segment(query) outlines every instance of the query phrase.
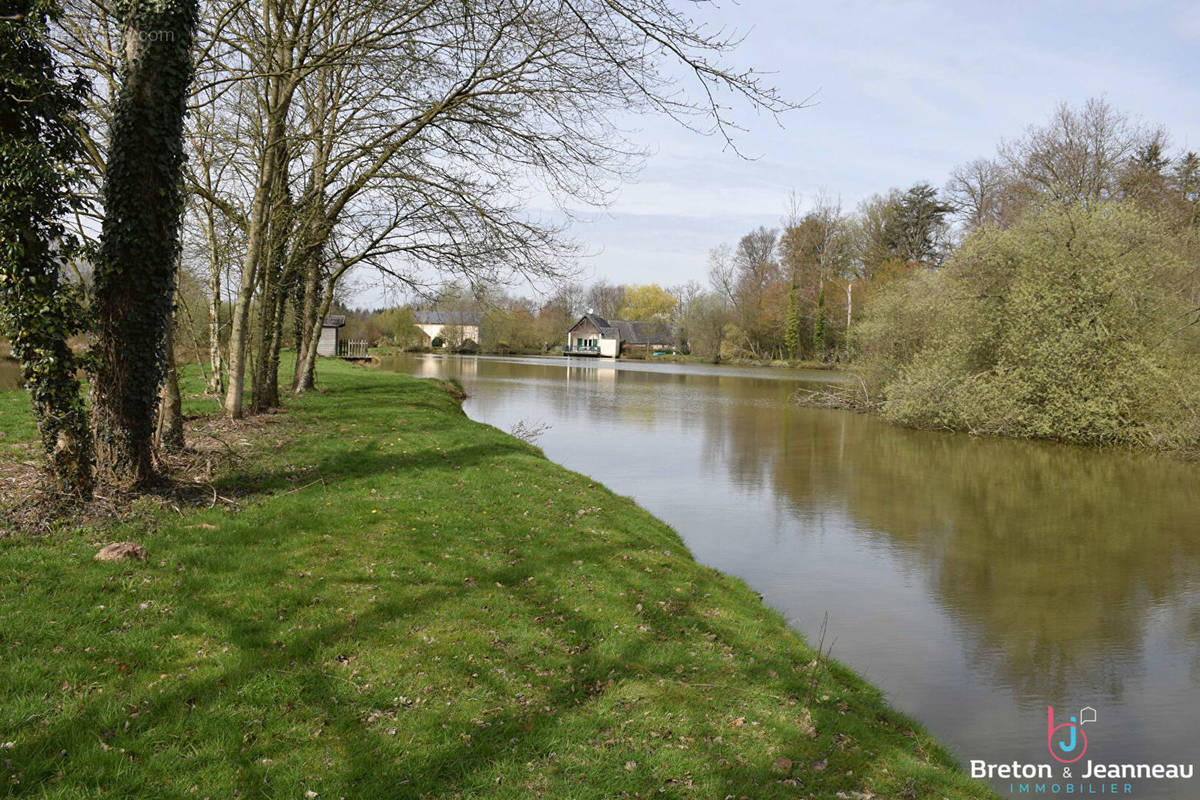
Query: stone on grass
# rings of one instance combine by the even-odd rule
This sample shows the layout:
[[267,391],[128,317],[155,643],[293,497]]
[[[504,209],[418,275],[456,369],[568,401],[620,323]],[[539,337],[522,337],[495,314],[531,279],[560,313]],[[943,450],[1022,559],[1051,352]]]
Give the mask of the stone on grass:
[[144,546],[131,542],[118,542],[107,545],[99,550],[93,558],[97,561],[117,561],[146,560],[147,552]]

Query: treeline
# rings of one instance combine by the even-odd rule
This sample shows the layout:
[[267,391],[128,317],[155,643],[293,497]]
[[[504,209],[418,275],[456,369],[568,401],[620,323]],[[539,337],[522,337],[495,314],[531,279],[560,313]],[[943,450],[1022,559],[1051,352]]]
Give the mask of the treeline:
[[664,288],[657,284],[639,285],[615,285],[601,280],[588,286],[563,281],[551,292],[535,299],[511,294],[496,288],[481,287],[473,291],[464,286],[446,286],[432,298],[424,297],[405,305],[376,309],[350,309],[340,305],[334,308],[346,315],[345,338],[366,340],[373,345],[388,345],[410,350],[423,348],[424,337],[415,326],[415,311],[476,311],[482,314],[479,342],[466,342],[449,327],[446,345],[452,347],[467,345],[469,349],[490,353],[546,354],[561,351],[568,330],[583,313],[590,311],[610,319],[663,322],[678,334],[680,347],[687,348],[687,335],[684,327],[690,300],[698,288],[693,284]]
[[1122,444],[1195,453],[1200,446],[1200,246],[1200,159],[1195,152],[1171,153],[1165,131],[1139,125],[1104,102],[1093,100],[1078,109],[1063,105],[1046,124],[1001,147],[995,158],[977,160],[956,170],[943,196],[962,222],[963,239],[948,252],[944,265],[912,263],[878,281],[849,338],[865,384],[857,400],[879,409],[891,420],[911,426],[1106,445]]

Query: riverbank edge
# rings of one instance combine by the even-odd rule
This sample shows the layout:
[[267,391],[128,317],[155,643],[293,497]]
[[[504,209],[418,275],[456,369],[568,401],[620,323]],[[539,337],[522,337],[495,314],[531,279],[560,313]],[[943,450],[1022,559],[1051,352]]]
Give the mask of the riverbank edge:
[[[624,356],[617,359],[577,357],[581,362],[611,363],[615,361],[625,361],[655,363],[672,363],[723,366],[758,367],[780,369],[834,371],[844,370],[844,366],[831,362],[798,360],[794,361],[740,358],[722,359],[714,362],[712,359],[694,355],[674,353],[647,357],[641,356],[632,357]],[[436,354],[468,357],[473,356],[537,358],[563,358],[561,353],[535,351],[530,350],[492,351],[481,350],[469,352],[447,353],[427,347],[403,349],[392,346],[370,347],[370,356],[382,358],[409,355]]]
[[1167,458],[1184,462],[1200,462],[1200,442],[1177,446],[1157,446],[1153,444],[1080,442],[1059,436],[1030,436],[979,431],[947,426],[909,424],[889,417],[886,410],[887,398],[871,398],[860,374],[851,367],[841,371],[848,378],[841,386],[818,390],[806,389],[796,392],[792,399],[796,405],[808,408],[843,411],[871,415],[896,428],[984,438],[1039,443],[1095,451],[1120,452]]
[[[444,385],[328,360],[320,365],[321,392],[296,398],[284,413],[239,426],[229,444],[245,453],[212,482],[215,496],[237,498],[225,508],[146,509],[104,530],[67,530],[41,539],[0,539],[0,556],[10,567],[0,579],[0,678],[11,694],[0,714],[7,778],[46,796],[71,796],[84,785],[148,797],[146,786],[274,796],[391,790],[391,797],[659,796],[996,797],[985,785],[971,780],[924,730],[888,706],[879,690],[809,645],[740,581],[696,563],[673,530],[632,501],[548,460],[538,449],[466,416]],[[101,542],[133,538],[151,550],[146,564],[94,564],[90,555]],[[0,406],[6,443],[33,431],[23,393],[9,393]],[[190,374],[184,385],[192,415],[209,405]]]

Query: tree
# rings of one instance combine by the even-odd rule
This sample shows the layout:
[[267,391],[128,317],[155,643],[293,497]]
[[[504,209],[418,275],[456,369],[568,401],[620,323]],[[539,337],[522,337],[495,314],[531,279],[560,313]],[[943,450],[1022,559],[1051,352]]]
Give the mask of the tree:
[[1067,103],[1060,103],[1046,125],[1031,128],[1023,138],[1001,146],[1000,154],[1007,167],[1023,182],[1030,200],[1055,202],[1065,205],[1077,204],[1090,205],[1119,196],[1122,173],[1131,156],[1160,136],[1160,132],[1137,125],[1102,99],[1091,98],[1080,108],[1073,108]]
[[443,346],[452,351],[457,349],[464,343],[464,332],[462,327],[457,324],[447,324],[442,327],[438,338],[442,339]]
[[793,279],[789,289],[787,311],[785,323],[785,353],[788,359],[797,359],[800,354],[800,339],[801,317],[798,287]]
[[393,345],[403,350],[410,348],[421,340],[422,334],[415,324],[413,310],[406,306],[392,309],[385,313],[382,322],[386,333],[390,338]]
[[1012,180],[1004,166],[992,159],[977,159],[953,169],[946,187],[947,204],[960,218],[968,232],[987,225],[1001,224],[1006,216],[1006,198],[1010,191]]
[[183,123],[192,71],[191,50],[197,17],[196,0],[125,0],[117,5],[123,22],[122,66],[110,132],[103,191],[105,213],[95,274],[95,332],[91,422],[98,474],[106,481],[119,486],[142,486],[154,480],[152,448],[160,386],[165,373],[167,328],[170,323],[179,247],[179,226],[183,203]]
[[709,358],[714,364],[720,360],[722,347],[725,340],[727,327],[730,321],[729,305],[725,297],[717,292],[710,292],[699,295],[689,305],[684,323],[689,333],[688,343],[691,353]]
[[[823,195],[818,197],[812,209],[801,216],[796,208],[791,212],[780,240],[779,249],[782,269],[789,281],[787,314],[785,320],[784,351],[789,358],[798,358],[810,342],[817,358],[825,358],[826,348],[836,337],[829,335],[824,299],[827,284],[832,281],[850,278],[858,262],[854,228],[842,212],[840,201]],[[811,321],[805,332],[804,320]]]
[[72,243],[61,220],[80,205],[73,187],[83,148],[73,120],[81,110],[85,83],[66,78],[47,44],[49,24],[59,13],[58,5],[44,0],[8,0],[0,10],[0,97],[6,98],[0,110],[0,290],[0,323],[21,366],[23,380],[30,393],[41,440],[57,489],[78,498],[90,495],[92,484],[90,436],[76,372],[79,364],[66,340],[84,327],[77,291],[62,278]]
[[618,318],[621,309],[625,304],[625,295],[626,287],[611,285],[604,281],[599,281],[587,289],[586,304],[588,310],[604,318]]
[[779,303],[785,293],[780,285],[781,275],[776,253],[778,230],[761,226],[741,238],[732,255],[732,276],[719,278],[722,282],[733,281],[727,288],[731,292],[734,321],[743,335],[743,343],[753,357],[768,357],[781,346],[784,309]]
[[[1130,444],[1195,448],[1200,436],[1193,411],[1200,402],[1200,386],[1190,365],[1197,342],[1194,332],[1179,326],[1188,309],[1179,296],[1167,288],[1180,265],[1168,228],[1127,201],[1095,205],[1047,206],[1006,229],[985,228],[968,239],[940,274],[921,271],[895,285],[897,296],[908,294],[908,303],[876,303],[871,317],[887,309],[899,314],[892,319],[873,319],[867,348],[892,355],[891,377],[884,387],[886,416],[906,424],[1003,435],[1058,439],[1085,444]],[[911,329],[915,338],[902,354],[894,345]],[[924,307],[920,326],[905,323],[917,307]]]
[[655,320],[666,321],[671,319],[678,302],[672,294],[657,284],[648,284],[637,286],[626,286],[624,294],[624,302],[618,314],[620,319],[643,321]]
[[919,183],[910,188],[900,196],[884,229],[885,239],[891,256],[911,263],[937,266],[943,261],[948,250],[946,239],[947,227],[945,218],[953,209],[939,200],[936,189],[926,183]]
[[891,231],[895,225],[893,218],[897,215],[901,196],[901,191],[892,188],[886,195],[876,194],[859,203],[854,227],[853,236],[862,278],[869,281],[874,279],[876,272],[885,264],[898,258],[893,250]]
[[[371,267],[402,283],[417,287],[425,274],[454,275],[473,285],[491,284],[514,273],[534,280],[562,276],[569,252],[556,229],[522,215],[514,188],[538,182],[556,196],[602,205],[614,180],[631,173],[638,153],[613,125],[613,111],[657,111],[692,127],[711,127],[727,138],[731,129],[722,94],[738,96],[772,113],[792,107],[760,83],[756,73],[735,71],[720,63],[736,41],[710,33],[686,14],[656,0],[618,4],[589,0],[566,6],[516,5],[500,0],[476,3],[374,2],[286,3],[262,0],[262,4],[215,3],[212,15],[221,45],[212,49],[212,82],[246,87],[225,93],[229,104],[253,101],[253,113],[232,116],[253,126],[254,147],[247,155],[246,247],[231,324],[227,414],[242,414],[241,380],[255,296],[269,309],[264,279],[278,175],[294,174],[296,216],[286,264],[301,264],[304,329],[295,389],[310,387],[315,355],[311,345],[339,280],[356,266]],[[679,66],[694,80],[694,92],[674,78]]]

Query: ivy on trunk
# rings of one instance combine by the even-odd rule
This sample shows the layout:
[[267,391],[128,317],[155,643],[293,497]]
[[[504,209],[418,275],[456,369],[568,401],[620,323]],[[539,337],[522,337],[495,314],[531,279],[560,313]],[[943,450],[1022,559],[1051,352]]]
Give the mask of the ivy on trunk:
[[92,392],[92,423],[98,472],[103,481],[132,488],[150,483],[155,479],[152,455],[159,391],[165,374],[167,328],[170,322],[179,248],[178,232],[182,208],[183,122],[193,69],[190,51],[197,21],[197,0],[124,0],[117,5],[124,32],[120,85],[113,113],[103,195],[105,214],[95,275],[95,369]]
[[40,435],[58,490],[79,497],[89,496],[92,488],[91,453],[86,417],[77,374],[77,361],[66,340],[83,328],[83,315],[74,289],[60,278],[64,262],[73,245],[60,220],[78,204],[72,193],[73,165],[78,163],[83,148],[73,124],[87,83],[65,80],[47,43],[48,24],[60,11],[56,4],[42,0],[0,0],[0,97],[6,98],[0,106],[0,321],[21,366],[23,380],[31,395]]

